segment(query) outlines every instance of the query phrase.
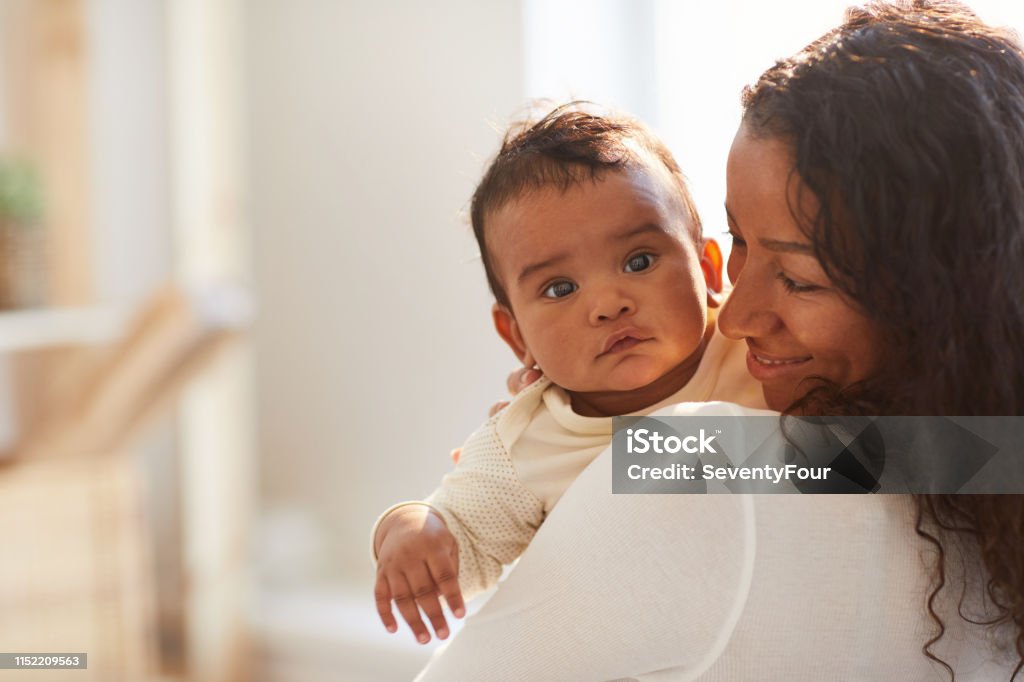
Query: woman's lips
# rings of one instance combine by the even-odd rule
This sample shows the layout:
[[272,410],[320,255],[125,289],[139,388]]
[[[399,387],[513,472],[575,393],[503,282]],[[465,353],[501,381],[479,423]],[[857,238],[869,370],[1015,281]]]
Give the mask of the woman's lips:
[[771,357],[748,349],[746,359],[748,371],[757,381],[764,382],[776,379],[792,373],[803,373],[806,364],[811,361],[812,356],[783,357]]

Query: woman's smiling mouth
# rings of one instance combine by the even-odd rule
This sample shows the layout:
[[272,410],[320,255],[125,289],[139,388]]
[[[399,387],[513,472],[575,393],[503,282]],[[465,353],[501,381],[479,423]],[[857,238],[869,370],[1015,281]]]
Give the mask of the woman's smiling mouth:
[[811,361],[813,356],[783,357],[770,357],[749,349],[746,357],[748,372],[757,380],[763,382],[768,381],[793,372],[804,370],[804,366]]
[[811,359],[811,356],[802,357],[798,358],[774,360],[757,354],[752,351],[749,352],[755,360],[759,363],[770,366],[787,365],[802,363]]

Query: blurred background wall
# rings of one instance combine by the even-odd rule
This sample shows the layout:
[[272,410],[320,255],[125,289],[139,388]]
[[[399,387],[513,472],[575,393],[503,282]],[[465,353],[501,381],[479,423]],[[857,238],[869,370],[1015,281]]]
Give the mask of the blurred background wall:
[[[707,234],[724,241],[724,163],[739,116],[739,91],[778,57],[792,52],[840,20],[843,0],[733,0],[713,4],[654,0],[353,1],[318,0],[4,0],[0,5],[0,191],[7,159],[27,159],[45,198],[38,216],[0,202],[0,233],[15,222],[41,226],[38,262],[45,273],[45,294],[0,309],[0,531],[20,537],[21,552],[0,557],[0,651],[90,651],[90,671],[42,673],[50,680],[409,680],[434,647],[415,646],[407,630],[388,637],[373,611],[369,529],[377,514],[391,503],[427,494],[450,466],[449,453],[484,419],[515,362],[490,328],[490,298],[467,219],[468,200],[507,123],[533,98],[585,98],[622,108],[648,121],[669,143],[690,179]],[[988,19],[1024,27],[1018,3],[973,2]],[[29,673],[0,671],[0,680],[22,680]],[[9,268],[0,238],[0,275]]]
[[[463,214],[483,160],[495,144],[491,123],[522,105],[522,23],[516,3],[453,2],[440,14],[437,6],[423,3],[341,3],[305,2],[301,13],[290,2],[264,2],[250,8],[246,26],[251,210],[260,317],[255,336],[259,358],[258,431],[263,464],[261,490],[270,509],[316,511],[332,572],[340,567],[347,575],[369,577],[365,538],[376,511],[395,495],[421,495],[424,482],[449,467],[448,454],[501,391],[501,373],[510,364],[488,333],[491,303]],[[388,480],[390,492],[365,483]],[[280,565],[280,571],[316,569]]]
[[[368,622],[373,615],[368,537],[375,515],[394,501],[423,495],[451,464],[448,455],[499,396],[510,361],[489,332],[491,303],[463,214],[482,164],[497,140],[492,125],[523,104],[522,8],[516,2],[344,3],[323,0],[308,2],[263,2],[250,5],[246,22],[251,210],[259,319],[254,335],[258,360],[257,421],[264,515],[257,527],[259,571],[272,588],[264,615],[271,641],[311,649],[311,642],[339,642],[322,648],[322,670],[348,664],[356,678],[384,674],[384,662],[408,659],[396,680],[416,670],[419,652]],[[274,659],[310,671],[282,648],[270,643]]]

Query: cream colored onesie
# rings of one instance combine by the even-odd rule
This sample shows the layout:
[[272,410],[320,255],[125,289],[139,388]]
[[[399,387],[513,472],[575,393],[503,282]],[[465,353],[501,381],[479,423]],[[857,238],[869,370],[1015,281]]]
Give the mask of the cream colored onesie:
[[[509,405],[474,432],[464,444],[458,465],[442,481],[440,487],[424,501],[440,514],[459,545],[459,584],[465,599],[494,586],[502,572],[502,567],[518,558],[566,489],[600,452],[609,446],[613,434],[611,417],[584,417],[573,412],[567,392],[543,378],[520,392]],[[668,398],[636,414],[647,414],[667,405],[683,402],[728,401],[756,408],[765,408],[760,385],[749,376],[745,366],[746,344],[725,338],[716,329],[698,368],[688,384]],[[386,510],[383,516],[405,502]]]

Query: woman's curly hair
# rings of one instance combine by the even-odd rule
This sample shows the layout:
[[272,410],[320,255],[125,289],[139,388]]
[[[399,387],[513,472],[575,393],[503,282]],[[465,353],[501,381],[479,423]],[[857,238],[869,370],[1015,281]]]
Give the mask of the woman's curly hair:
[[[744,125],[754,135],[784,140],[792,149],[795,173],[821,205],[817,215],[800,223],[831,281],[872,319],[887,340],[883,369],[876,376],[848,387],[820,383],[788,411],[822,414],[928,415],[1024,415],[1024,54],[1014,33],[987,25],[958,2],[876,2],[848,10],[844,23],[790,58],[778,62],[743,93]],[[931,650],[946,628],[933,603],[947,581],[946,564],[951,542],[967,541],[986,567],[986,593],[999,612],[991,624],[1012,626],[1019,663],[1013,677],[1024,667],[1024,495],[917,496],[917,532],[939,551],[928,609],[939,633],[923,645],[925,655],[939,661]]]

